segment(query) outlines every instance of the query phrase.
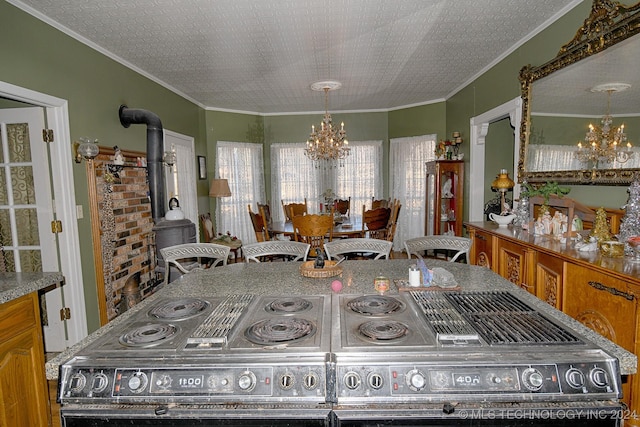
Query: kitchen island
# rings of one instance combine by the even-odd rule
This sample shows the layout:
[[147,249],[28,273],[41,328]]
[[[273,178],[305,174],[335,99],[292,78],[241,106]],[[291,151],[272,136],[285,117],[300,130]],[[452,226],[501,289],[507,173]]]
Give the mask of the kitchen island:
[[[65,426],[193,425],[194,418],[210,425],[247,426],[303,425],[308,426],[365,426],[372,420],[385,420],[385,425],[425,425],[443,416],[456,423],[468,418],[501,419],[496,425],[512,425],[512,419],[525,416],[545,421],[551,414],[563,422],[555,425],[617,425],[616,420],[629,417],[621,400],[621,376],[635,372],[637,358],[486,268],[427,259],[429,268],[449,271],[455,282],[449,291],[432,287],[413,292],[396,288],[396,280],[406,280],[413,260],[345,261],[341,277],[309,278],[300,275],[301,263],[236,264],[192,272],[178,279],[92,335],[69,361],[63,363],[60,370],[60,413]],[[373,284],[385,283],[380,276],[390,279],[390,288],[381,295]]]
[[[398,290],[393,281],[399,279],[407,280],[409,268],[416,260],[398,259],[394,260],[368,260],[346,261],[341,264],[343,271],[341,276],[329,278],[305,278],[299,273],[300,263],[269,262],[265,263],[238,263],[212,269],[195,271],[181,277],[98,330],[83,340],[46,363],[47,380],[57,380],[59,372],[59,366],[79,350],[109,331],[116,329],[130,317],[139,311],[146,310],[156,301],[161,298],[204,297],[241,294],[270,295],[325,295],[332,294],[331,284],[333,280],[341,280],[343,284],[340,294],[375,294],[374,279],[379,276],[385,276],[391,280],[389,294],[397,294]],[[518,294],[520,298],[535,309],[546,315],[578,330],[611,354],[619,359],[621,375],[635,374],[637,366],[637,357],[584,326],[578,322],[513,284],[487,268],[458,263],[451,263],[440,260],[427,260],[428,268],[441,267],[452,273],[462,290],[467,291],[496,291],[507,290]]]

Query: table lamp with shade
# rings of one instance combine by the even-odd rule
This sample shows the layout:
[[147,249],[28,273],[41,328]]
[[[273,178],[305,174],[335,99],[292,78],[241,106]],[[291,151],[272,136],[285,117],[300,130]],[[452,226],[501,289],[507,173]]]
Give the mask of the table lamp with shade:
[[511,189],[515,186],[515,182],[509,178],[508,173],[506,169],[501,169],[496,179],[492,182],[491,186],[500,192],[501,202],[500,208],[501,210],[501,214],[509,212],[505,210],[506,200],[506,192]]

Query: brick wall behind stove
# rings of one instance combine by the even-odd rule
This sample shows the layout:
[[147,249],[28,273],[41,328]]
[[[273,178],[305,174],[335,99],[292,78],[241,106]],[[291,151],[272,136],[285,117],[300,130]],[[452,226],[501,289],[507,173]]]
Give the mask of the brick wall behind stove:
[[105,276],[105,295],[107,299],[107,314],[110,320],[127,309],[123,294],[123,289],[128,279],[137,273],[141,273],[139,287],[141,299],[149,295],[157,284],[152,272],[155,266],[155,247],[151,206],[148,195],[147,169],[136,165],[135,159],[125,159],[125,165],[121,168],[114,168],[111,156],[99,155],[95,160],[95,164],[98,202],[102,228],[113,227],[112,234],[113,240],[111,244],[102,244],[103,260],[111,260],[111,266],[103,266],[105,271],[110,271],[110,279]]

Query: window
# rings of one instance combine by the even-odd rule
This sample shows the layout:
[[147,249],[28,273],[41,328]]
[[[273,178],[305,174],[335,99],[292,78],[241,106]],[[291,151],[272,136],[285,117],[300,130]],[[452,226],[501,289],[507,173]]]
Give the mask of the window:
[[[382,141],[365,141],[363,142],[350,142],[351,153],[344,161],[344,166],[326,167],[316,167],[304,154],[305,144],[275,144],[271,145],[272,185],[272,205],[279,204],[281,199],[286,203],[301,202],[306,196],[309,212],[318,212],[322,193],[327,189],[331,189],[340,198],[346,198],[351,197],[352,212],[356,214],[360,212],[363,204],[371,200],[372,196],[379,197],[382,193]],[[271,209],[275,220],[284,220],[284,213],[279,209]]]
[[426,195],[426,172],[425,163],[435,159],[436,134],[411,137],[390,139],[390,191],[391,197],[399,199],[402,205],[400,212],[394,245],[394,251],[402,250],[403,242],[407,239],[424,235]]
[[216,198],[216,232],[221,233],[229,232],[241,239],[245,243],[252,243],[256,241],[255,236],[248,213],[247,205],[251,204],[255,206],[256,201],[265,201],[263,157],[263,149],[262,144],[218,141],[216,159],[216,177],[228,180],[231,193],[231,197]]

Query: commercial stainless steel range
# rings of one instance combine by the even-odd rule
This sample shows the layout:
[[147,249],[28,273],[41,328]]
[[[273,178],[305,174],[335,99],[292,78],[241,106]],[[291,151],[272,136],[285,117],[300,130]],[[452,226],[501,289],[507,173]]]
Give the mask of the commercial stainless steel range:
[[309,295],[305,298],[237,296],[216,298],[163,299],[147,311],[138,313],[117,331],[106,334],[61,367],[60,384],[61,415],[66,426],[105,425],[195,425],[199,422],[239,426],[285,424],[294,421],[295,425],[328,426],[331,408],[327,401],[327,359],[330,349],[330,297]]
[[517,417],[535,419],[534,424],[562,425],[565,420],[572,425],[619,425],[620,374],[617,360],[567,326],[551,321],[508,292],[431,292],[384,295],[345,295],[292,297],[239,295],[215,298],[164,299],[131,317],[122,327],[103,335],[61,367],[59,396],[63,426],[180,425],[295,426],[460,425],[467,419],[475,425],[490,421],[492,425],[511,425]]
[[594,425],[616,425],[619,416],[620,378],[618,361],[577,333],[548,319],[508,292],[453,292],[427,291],[393,295],[339,296],[333,300],[332,351],[336,366],[336,380],[334,413],[340,426],[375,425],[372,420],[394,420],[384,425],[409,425],[418,421],[428,425],[454,420],[481,423],[480,418],[493,425],[513,425],[515,419],[535,419],[535,425],[547,422],[551,425],[575,424]]

